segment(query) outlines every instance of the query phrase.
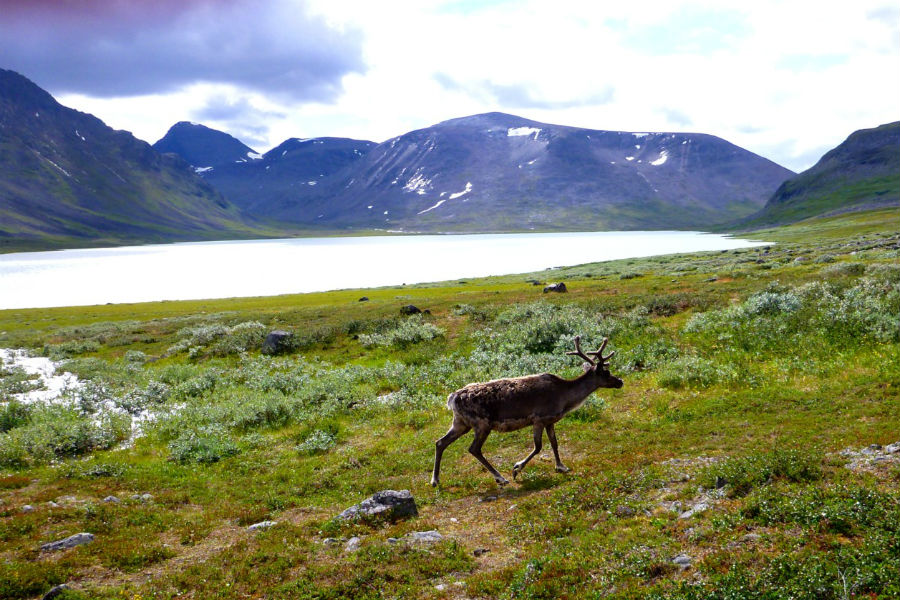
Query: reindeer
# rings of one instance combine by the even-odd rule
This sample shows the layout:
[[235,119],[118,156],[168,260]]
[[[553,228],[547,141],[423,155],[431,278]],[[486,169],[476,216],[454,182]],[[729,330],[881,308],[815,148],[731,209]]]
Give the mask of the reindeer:
[[534,450],[513,466],[513,479],[542,448],[542,437],[545,429],[554,454],[557,472],[568,472],[569,468],[561,463],[554,424],[583,403],[598,388],[622,388],[622,380],[611,375],[608,369],[608,362],[615,352],[602,356],[609,339],[604,338],[598,351],[584,353],[580,345],[580,335],[574,338],[575,350],[565,354],[581,357],[585,361],[584,374],[570,381],[548,373],[470,384],[450,394],[446,405],[454,414],[453,421],[447,434],[436,441],[436,453],[431,485],[438,486],[442,454],[448,446],[471,429],[475,430],[475,437],[468,450],[493,476],[499,486],[510,483],[483,456],[481,449],[491,431],[506,432],[518,430],[529,425],[533,427]]

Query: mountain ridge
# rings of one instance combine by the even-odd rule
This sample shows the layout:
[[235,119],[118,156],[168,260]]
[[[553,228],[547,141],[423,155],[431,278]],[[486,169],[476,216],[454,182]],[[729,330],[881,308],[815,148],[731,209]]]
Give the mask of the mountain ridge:
[[[354,156],[346,155],[318,174],[306,172],[316,179],[279,179],[272,170],[281,168],[287,178],[299,169],[283,167],[274,149],[266,153],[264,161],[241,161],[221,170],[206,170],[201,174],[231,200],[257,217],[313,226],[319,225],[352,229],[376,228],[409,231],[518,231],[531,230],[700,228],[758,211],[777,186],[794,173],[719,137],[698,133],[604,131],[544,123],[505,113],[491,112],[446,120],[432,126],[411,131],[378,144],[355,140]],[[337,138],[317,138],[313,143],[336,143]]]
[[0,68],[0,236],[0,248],[67,246],[206,239],[229,237],[256,231],[221,193],[193,173],[187,162],[173,154],[161,155],[126,131],[114,131],[94,116],[62,106],[51,95],[20,74]]

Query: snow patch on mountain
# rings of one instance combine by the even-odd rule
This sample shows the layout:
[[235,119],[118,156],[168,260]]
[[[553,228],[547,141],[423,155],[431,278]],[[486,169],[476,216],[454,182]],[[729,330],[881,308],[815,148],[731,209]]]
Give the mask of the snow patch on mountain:
[[450,194],[449,199],[453,200],[454,199],[461,197],[467,194],[472,190],[472,186],[471,182],[467,182],[464,190],[460,192]]
[[254,160],[260,160],[264,157],[261,154],[250,151],[246,153],[248,157]]
[[659,166],[663,164],[667,161],[668,156],[668,152],[664,149],[660,151],[659,158],[649,163],[654,166]]
[[427,192],[427,188],[431,185],[432,181],[424,176],[422,173],[423,168],[419,168],[411,178],[406,183],[403,188],[405,191],[417,193],[419,195],[425,195]]
[[540,135],[541,129],[539,128],[527,127],[519,127],[515,128],[509,128],[507,131],[507,136],[510,137],[529,136],[533,135],[535,140],[537,140],[539,133]]
[[199,174],[211,171],[214,169],[211,165],[206,167],[195,167],[194,169],[195,173]]

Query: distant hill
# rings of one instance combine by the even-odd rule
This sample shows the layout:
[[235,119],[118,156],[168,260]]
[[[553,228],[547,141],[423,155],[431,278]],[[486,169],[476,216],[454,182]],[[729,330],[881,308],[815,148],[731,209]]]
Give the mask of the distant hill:
[[813,167],[786,181],[781,185],[761,211],[738,223],[740,229],[757,228],[796,222],[807,218],[882,206],[900,206],[900,122],[894,122],[874,128],[855,131],[841,144],[824,155]]
[[175,153],[183,158],[197,169],[205,169],[239,161],[246,161],[259,156],[253,149],[247,146],[229,134],[209,128],[200,124],[182,121],[172,126],[163,138],[151,145],[158,153]]
[[173,155],[161,155],[126,131],[114,131],[96,117],[61,106],[51,95],[18,73],[0,69],[0,249],[13,248],[98,245],[140,242],[227,238],[252,232],[238,209],[195,173],[183,159]]
[[237,163],[203,172],[203,176],[232,200],[258,217],[317,226],[364,229],[375,228],[415,231],[487,231],[700,228],[747,215],[761,208],[769,196],[793,172],[715,136],[705,134],[601,131],[546,124],[502,113],[489,113],[446,121],[378,144],[340,139],[292,140],[267,153],[262,160]]

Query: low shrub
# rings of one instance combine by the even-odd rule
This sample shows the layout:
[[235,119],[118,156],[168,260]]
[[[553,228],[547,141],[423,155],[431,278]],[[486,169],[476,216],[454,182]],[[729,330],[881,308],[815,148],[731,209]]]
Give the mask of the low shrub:
[[382,333],[362,334],[358,338],[365,347],[382,346],[389,346],[403,349],[415,344],[444,336],[444,330],[427,321],[420,315],[414,315],[402,321],[394,328]]
[[811,482],[822,478],[821,463],[821,455],[814,453],[790,449],[756,453],[742,457],[732,458],[705,468],[700,477],[701,485],[711,488],[724,484],[728,486],[728,495],[732,497],[743,497],[755,488],[777,479],[781,479],[792,482]]
[[170,460],[182,464],[211,464],[239,453],[239,448],[222,428],[214,426],[207,426],[198,429],[185,431],[168,445],[170,452]]

